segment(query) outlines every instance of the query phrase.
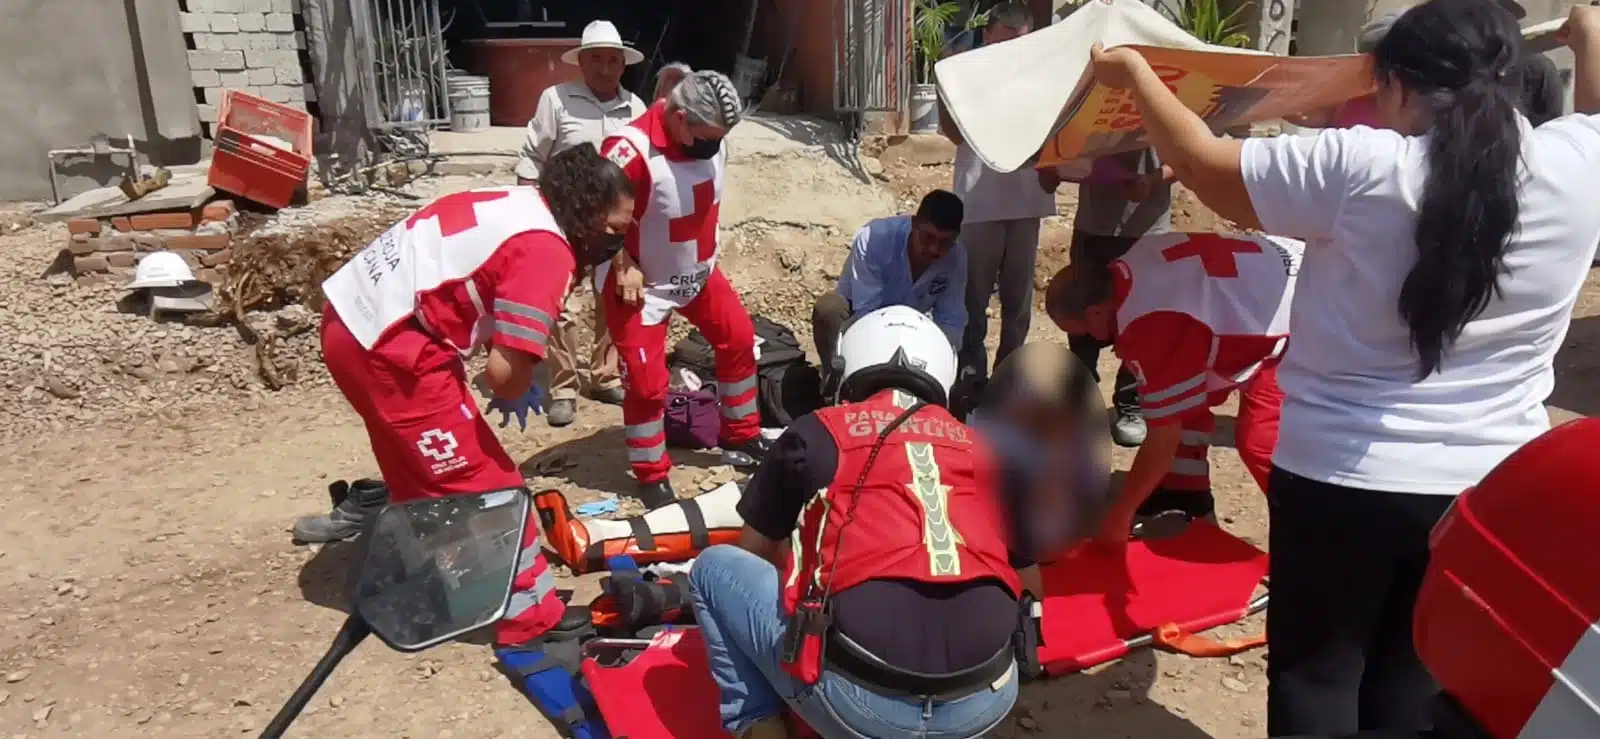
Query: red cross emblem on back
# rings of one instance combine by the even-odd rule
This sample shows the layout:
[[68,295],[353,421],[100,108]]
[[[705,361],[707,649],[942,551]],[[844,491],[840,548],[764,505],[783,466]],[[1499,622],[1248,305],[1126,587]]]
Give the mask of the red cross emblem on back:
[[504,199],[511,194],[506,191],[469,191],[450,195],[439,199],[419,210],[406,220],[407,229],[413,229],[417,223],[436,217],[442,237],[450,237],[476,227],[478,223],[475,207],[480,203]]
[[1253,241],[1234,239],[1210,233],[1190,234],[1187,241],[1162,250],[1162,255],[1169,263],[1193,257],[1199,257],[1203,269],[1208,276],[1220,278],[1234,278],[1239,276],[1238,263],[1235,255],[1249,253],[1262,253],[1261,245]]
[[686,215],[669,220],[669,239],[676,244],[693,240],[697,243],[697,261],[703,261],[710,259],[716,251],[716,230],[721,203],[715,201],[715,183],[713,179],[708,179],[693,186],[693,210]]

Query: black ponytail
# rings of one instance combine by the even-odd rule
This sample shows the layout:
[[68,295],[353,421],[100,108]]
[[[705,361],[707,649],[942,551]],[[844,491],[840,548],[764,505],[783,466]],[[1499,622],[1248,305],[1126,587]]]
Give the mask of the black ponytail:
[[1469,322],[1479,316],[1498,293],[1497,279],[1505,272],[1504,255],[1516,228],[1518,213],[1517,186],[1521,136],[1517,114],[1521,75],[1511,74],[1522,41],[1514,18],[1492,0],[1431,0],[1404,13],[1372,52],[1380,84],[1399,86],[1407,96],[1423,100],[1429,115],[1428,170],[1416,221],[1417,262],[1403,282],[1398,307],[1420,361],[1418,380],[1439,371],[1445,355]]

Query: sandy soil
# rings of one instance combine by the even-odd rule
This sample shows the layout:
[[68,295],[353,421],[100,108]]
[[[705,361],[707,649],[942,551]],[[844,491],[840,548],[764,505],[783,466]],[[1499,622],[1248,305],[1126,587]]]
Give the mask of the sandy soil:
[[[0,734],[21,737],[112,736],[214,737],[257,733],[326,647],[339,622],[347,549],[295,547],[286,530],[293,517],[325,509],[329,481],[374,473],[362,427],[335,392],[311,385],[273,394],[250,408],[198,398],[159,416],[78,425],[0,445],[0,619]],[[1249,739],[1264,736],[1264,653],[1259,651],[1227,660],[1198,660],[1144,651],[1090,673],[1028,686],[1014,717],[996,735]],[[756,309],[791,315],[835,273],[852,223],[902,207],[906,197],[948,182],[948,167],[889,163],[880,174],[890,186],[845,177],[829,157],[814,153],[747,163],[782,168],[792,186],[767,188],[731,222],[730,271]],[[300,721],[295,734],[361,737],[553,737],[558,736],[496,671],[487,648],[459,643],[409,657],[369,644],[350,658]],[[501,436],[517,458],[529,460],[530,485],[561,487],[575,500],[630,488],[616,409],[589,403],[575,426],[556,431],[539,424]],[[1593,378],[1600,367],[1600,281],[1591,277],[1565,350],[1558,361],[1561,382],[1551,404],[1576,414],[1596,412]],[[1264,502],[1230,449],[1220,443],[1212,452],[1213,472],[1225,525],[1254,542],[1265,543]],[[1047,225],[1040,275],[1064,261],[1065,221],[1057,218]],[[704,455],[679,455],[679,489],[690,489],[714,460]],[[9,237],[17,253],[45,260],[49,247],[20,245],[30,231]],[[785,201],[806,203],[812,217],[783,216]],[[593,592],[592,578],[561,580],[582,595]],[[1041,313],[1033,324],[1036,338],[1056,341]],[[1183,216],[1195,229],[1208,226],[1205,214]],[[1258,629],[1259,620],[1231,631]],[[561,467],[553,479],[537,473]]]

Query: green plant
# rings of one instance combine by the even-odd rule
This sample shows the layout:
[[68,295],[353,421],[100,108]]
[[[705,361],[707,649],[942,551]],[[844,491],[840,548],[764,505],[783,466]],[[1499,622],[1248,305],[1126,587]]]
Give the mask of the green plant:
[[1239,21],[1240,14],[1251,4],[1243,1],[1230,12],[1223,13],[1221,0],[1181,0],[1177,10],[1171,14],[1178,25],[1204,43],[1217,46],[1242,48],[1251,45],[1251,39]]
[[[964,9],[958,0],[915,0],[913,19],[913,41],[921,80],[927,82],[932,80],[934,66],[942,56],[946,45],[948,29]],[[964,25],[965,30],[972,30],[987,25],[988,12],[972,14]]]

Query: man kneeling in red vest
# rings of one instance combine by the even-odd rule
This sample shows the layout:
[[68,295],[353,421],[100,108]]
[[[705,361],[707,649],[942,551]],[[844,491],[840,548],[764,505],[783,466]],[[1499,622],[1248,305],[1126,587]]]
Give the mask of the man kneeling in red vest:
[[786,737],[781,715],[788,705],[824,737],[923,735],[976,738],[1004,719],[1016,700],[1019,678],[1013,645],[1034,627],[1035,610],[1010,562],[996,467],[985,444],[945,409],[957,361],[946,335],[926,316],[906,306],[890,306],[859,317],[846,328],[837,349],[844,366],[837,405],[795,420],[754,475],[738,506],[745,524],[738,546],[715,546],[700,554],[689,575],[698,618],[721,693],[722,724],[736,737]]

